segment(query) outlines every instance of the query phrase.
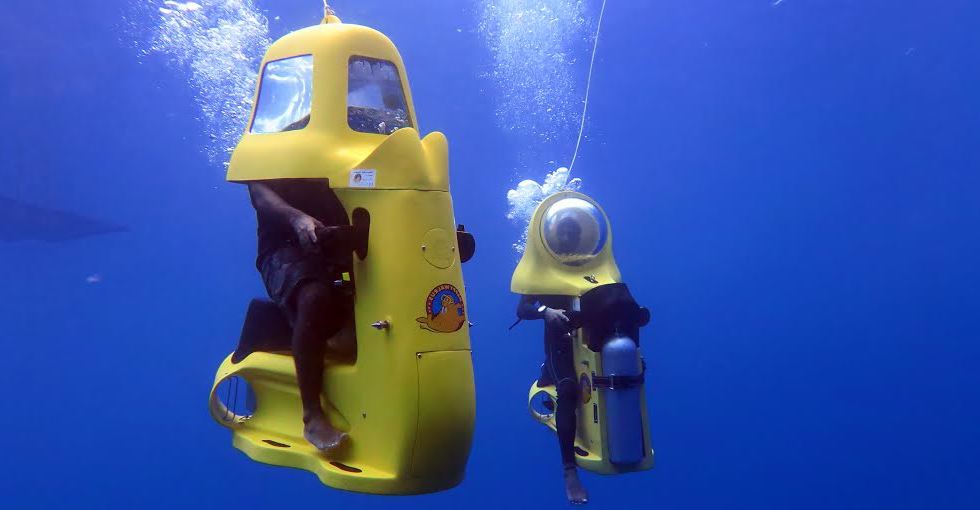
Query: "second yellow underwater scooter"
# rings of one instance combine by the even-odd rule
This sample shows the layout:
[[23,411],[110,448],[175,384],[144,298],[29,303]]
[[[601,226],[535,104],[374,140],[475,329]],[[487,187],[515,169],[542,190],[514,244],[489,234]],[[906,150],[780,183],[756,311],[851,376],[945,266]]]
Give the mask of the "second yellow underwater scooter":
[[[614,474],[651,469],[655,462],[649,431],[644,382],[645,365],[639,349],[639,328],[649,323],[649,312],[636,304],[622,280],[612,252],[612,230],[605,213],[593,199],[578,192],[560,192],[548,197],[536,208],[529,226],[525,251],[512,277],[511,291],[522,295],[561,296],[571,300],[572,309],[568,311],[575,329],[572,335],[574,362],[579,391],[575,444],[576,462],[581,468],[604,474]],[[559,404],[556,386],[535,381],[529,390],[528,407],[532,417],[553,430],[557,430],[555,410]]]

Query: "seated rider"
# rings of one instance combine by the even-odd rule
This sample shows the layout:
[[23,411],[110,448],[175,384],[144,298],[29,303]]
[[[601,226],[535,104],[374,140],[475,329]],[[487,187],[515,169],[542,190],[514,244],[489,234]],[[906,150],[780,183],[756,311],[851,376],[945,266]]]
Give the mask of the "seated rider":
[[343,443],[347,435],[330,425],[322,408],[320,398],[323,381],[324,358],[327,340],[339,331],[352,313],[349,302],[335,283],[351,264],[351,251],[345,248],[342,234],[348,221],[344,208],[325,180],[305,179],[278,179],[252,182],[248,184],[252,204],[256,210],[258,229],[258,254],[256,263],[270,298],[282,310],[292,329],[291,345],[303,409],[304,437],[321,451],[329,451]]
[[544,319],[544,334],[545,361],[542,366],[539,386],[556,386],[557,395],[556,425],[558,441],[563,467],[563,476],[568,500],[575,504],[585,504],[588,500],[588,495],[578,476],[574,447],[576,432],[576,414],[579,398],[579,388],[574,363],[573,341],[568,317],[565,312],[571,304],[571,298],[566,296],[521,295],[516,314],[522,320]]

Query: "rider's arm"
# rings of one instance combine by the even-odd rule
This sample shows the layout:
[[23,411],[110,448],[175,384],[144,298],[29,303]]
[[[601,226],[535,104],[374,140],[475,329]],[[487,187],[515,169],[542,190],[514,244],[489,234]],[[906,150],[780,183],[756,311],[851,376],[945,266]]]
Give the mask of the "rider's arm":
[[517,316],[523,320],[533,320],[545,318],[544,317],[543,305],[539,305],[538,299],[532,295],[522,295],[517,308]]
[[268,217],[274,218],[285,226],[291,227],[292,221],[298,217],[305,214],[286,203],[271,187],[261,182],[255,181],[247,183],[252,204],[255,209],[263,213]]
[[520,320],[529,320],[544,319],[548,326],[564,329],[568,329],[569,319],[564,310],[551,308],[544,305],[540,301],[536,296],[530,295],[522,295],[518,305],[517,314]]
[[305,213],[291,206],[284,200],[269,186],[260,182],[250,182],[248,186],[252,203],[256,210],[279,222],[285,227],[291,229],[296,235],[301,245],[307,249],[314,249],[317,241],[316,230],[324,228],[321,222]]

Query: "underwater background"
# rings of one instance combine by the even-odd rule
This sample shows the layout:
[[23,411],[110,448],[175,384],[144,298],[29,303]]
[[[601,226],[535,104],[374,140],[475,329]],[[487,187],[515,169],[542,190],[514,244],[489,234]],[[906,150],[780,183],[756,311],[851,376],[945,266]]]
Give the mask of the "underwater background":
[[200,12],[184,2],[4,2],[0,11],[0,203],[47,209],[58,221],[0,209],[0,439],[0,504],[5,508],[293,508],[548,508],[565,506],[555,438],[527,415],[526,396],[542,356],[540,323],[508,330],[517,300],[508,289],[527,215],[542,187],[578,186],[602,205],[612,222],[617,263],[638,301],[652,309],[653,322],[642,331],[656,469],[617,477],[582,474],[596,508],[977,508],[980,504],[980,122],[980,5],[970,1],[718,0],[652,1],[608,0],[603,18],[582,145],[569,182],[544,177],[572,158],[601,1],[332,1],[343,21],[374,26],[394,40],[404,58],[422,132],[443,131],[449,138],[455,218],[477,236],[477,255],[464,266],[477,390],[477,428],[465,482],[446,493],[406,497],[369,496],[329,489],[308,472],[258,464],[230,446],[230,432],[211,421],[206,398],[218,364],[235,346],[248,300],[265,293],[255,268],[254,214],[243,187],[223,182],[226,150],[242,131],[263,46],[286,32],[319,22],[323,6],[316,0],[199,1]]

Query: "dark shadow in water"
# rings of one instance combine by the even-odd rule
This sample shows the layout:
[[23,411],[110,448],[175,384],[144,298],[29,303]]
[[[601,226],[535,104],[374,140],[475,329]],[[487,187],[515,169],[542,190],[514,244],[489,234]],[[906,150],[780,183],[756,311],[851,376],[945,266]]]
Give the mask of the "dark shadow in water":
[[110,233],[125,232],[129,228],[78,215],[74,213],[36,206],[0,196],[0,241],[18,241],[35,240],[51,242],[61,242]]

